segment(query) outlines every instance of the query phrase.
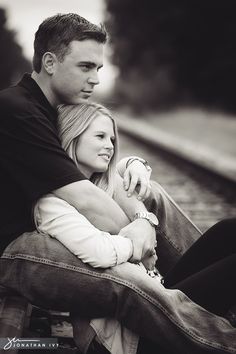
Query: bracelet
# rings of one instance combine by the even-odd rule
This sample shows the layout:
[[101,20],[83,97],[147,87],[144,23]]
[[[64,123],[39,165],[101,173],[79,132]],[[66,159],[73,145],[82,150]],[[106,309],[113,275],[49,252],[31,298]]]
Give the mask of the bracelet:
[[147,171],[151,171],[152,169],[148,163],[148,161],[138,157],[132,157],[134,158],[129,158],[126,164],[126,170],[130,164],[134,161],[136,160],[140,162],[144,165],[147,170]]

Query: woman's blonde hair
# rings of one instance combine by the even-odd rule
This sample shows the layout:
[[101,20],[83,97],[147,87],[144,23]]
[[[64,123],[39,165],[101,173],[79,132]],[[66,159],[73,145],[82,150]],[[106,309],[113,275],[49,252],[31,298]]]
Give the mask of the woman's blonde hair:
[[58,106],[58,131],[62,146],[78,167],[78,162],[76,154],[76,148],[79,136],[86,130],[93,120],[97,117],[97,112],[108,117],[112,120],[115,138],[114,143],[114,153],[108,167],[107,171],[100,173],[94,173],[91,178],[92,182],[112,196],[114,191],[114,181],[118,156],[118,135],[116,123],[109,110],[97,103],[83,103],[76,105],[62,105]]

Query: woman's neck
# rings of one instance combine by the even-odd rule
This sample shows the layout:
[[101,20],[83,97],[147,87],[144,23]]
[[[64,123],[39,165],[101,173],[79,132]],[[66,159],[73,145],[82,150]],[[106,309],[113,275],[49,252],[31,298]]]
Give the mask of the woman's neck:
[[77,161],[77,166],[80,172],[84,174],[83,175],[89,179],[91,178],[91,177],[94,172],[95,171],[91,171],[89,168],[85,168],[87,167],[83,165],[78,163]]

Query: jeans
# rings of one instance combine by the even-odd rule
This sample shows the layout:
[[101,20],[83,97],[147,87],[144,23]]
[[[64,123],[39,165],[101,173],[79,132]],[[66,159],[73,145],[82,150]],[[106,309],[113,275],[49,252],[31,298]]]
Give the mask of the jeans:
[[[225,319],[209,312],[193,302],[184,294],[180,291],[175,289],[166,289],[158,282],[147,275],[138,267],[128,262],[108,269],[95,269],[83,263],[56,240],[36,232],[23,234],[11,243],[5,250],[0,260],[0,273],[1,285],[19,293],[32,303],[45,308],[71,312],[87,318],[106,317],[113,317],[117,319],[125,326],[143,337],[155,342],[167,350],[182,354],[227,353],[236,353],[236,329]],[[149,209],[157,214],[161,225],[157,233],[159,263],[158,267],[164,276],[179,258],[201,234],[197,229],[166,194],[160,186],[153,184],[153,193],[147,204]]]

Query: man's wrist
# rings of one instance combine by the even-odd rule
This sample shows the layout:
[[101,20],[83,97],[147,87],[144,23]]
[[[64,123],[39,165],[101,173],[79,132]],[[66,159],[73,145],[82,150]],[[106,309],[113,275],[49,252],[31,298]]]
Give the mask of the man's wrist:
[[142,212],[137,212],[135,215],[134,220],[140,219],[144,219],[148,221],[149,222],[151,226],[156,227],[159,225],[159,221],[155,214],[154,214],[150,212],[144,211],[140,211]]

